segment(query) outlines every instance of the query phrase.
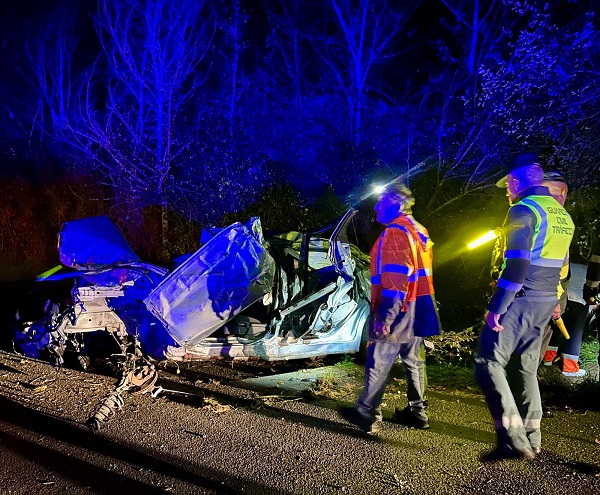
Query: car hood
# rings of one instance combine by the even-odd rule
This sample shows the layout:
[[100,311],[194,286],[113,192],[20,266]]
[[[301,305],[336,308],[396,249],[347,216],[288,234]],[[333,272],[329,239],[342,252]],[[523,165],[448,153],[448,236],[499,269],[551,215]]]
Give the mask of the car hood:
[[73,272],[61,273],[39,279],[45,281],[51,281],[72,278],[82,277],[92,284],[104,286],[114,286],[129,282],[134,282],[147,272],[153,272],[163,277],[168,270],[149,263],[142,262],[112,221],[107,216],[98,216],[85,218],[64,223],[58,235],[58,254],[62,265],[77,270]]
[[107,216],[96,216],[64,223],[58,235],[58,247],[60,260],[63,265],[81,270],[88,270],[102,266],[111,265],[119,263],[139,262],[140,258],[134,252],[112,221]]
[[160,283],[144,300],[147,309],[160,320],[168,332],[179,345],[195,345],[250,305],[260,299],[272,289],[275,272],[275,261],[261,242],[246,227],[239,223],[234,223],[217,234],[166,277]]

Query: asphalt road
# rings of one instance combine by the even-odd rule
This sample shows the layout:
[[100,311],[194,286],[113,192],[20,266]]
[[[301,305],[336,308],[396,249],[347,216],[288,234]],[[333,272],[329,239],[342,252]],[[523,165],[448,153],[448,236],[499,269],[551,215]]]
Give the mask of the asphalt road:
[[[115,379],[101,374],[65,369],[58,372],[47,363],[23,358],[15,354],[0,352],[0,492],[4,494],[109,494],[164,493],[190,494],[237,493],[260,494],[459,494],[472,493],[499,494],[600,494],[600,446],[594,440],[600,437],[600,412],[579,410],[555,412],[554,417],[543,419],[544,451],[533,461],[480,462],[480,456],[494,446],[492,423],[482,398],[478,394],[439,390],[430,392],[430,431],[411,430],[387,421],[376,438],[365,436],[339,418],[336,409],[348,403],[332,401],[318,401],[282,396],[272,390],[254,391],[231,385],[231,381],[253,374],[241,364],[221,366],[218,373],[213,365],[199,366],[191,373],[161,372],[160,385],[192,394],[124,395],[124,405],[95,433],[84,425],[102,398],[114,388]],[[385,412],[389,417],[395,405],[404,406],[404,397],[385,396]]]

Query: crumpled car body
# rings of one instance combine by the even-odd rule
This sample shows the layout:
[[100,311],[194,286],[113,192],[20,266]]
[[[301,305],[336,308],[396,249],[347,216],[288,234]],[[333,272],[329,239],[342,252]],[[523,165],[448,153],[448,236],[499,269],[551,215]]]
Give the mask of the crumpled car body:
[[174,342],[161,325],[140,303],[143,299],[169,271],[164,268],[141,261],[108,217],[98,216],[65,223],[58,235],[58,250],[62,266],[73,270],[41,278],[40,284],[66,279],[73,279],[74,283],[66,302],[47,300],[45,311],[45,316],[39,321],[19,325],[14,336],[16,345],[29,357],[39,358],[48,350],[60,365],[65,350],[69,350],[84,354],[86,345],[97,339],[95,334],[100,331],[107,333],[113,340],[112,351],[125,355],[131,345],[132,336],[148,355],[155,358],[164,358],[164,347]]
[[[296,359],[340,353],[356,353],[363,342],[369,311],[367,278],[354,276],[355,267],[349,243],[346,238],[346,231],[355,211],[349,210],[327,238],[327,228],[317,232],[291,233],[268,237],[268,252],[257,251],[256,259],[262,262],[255,268],[258,273],[264,273],[274,267],[271,286],[267,283],[261,284],[252,301],[248,299],[235,282],[237,270],[232,269],[229,275],[219,270],[216,275],[228,292],[227,303],[214,305],[214,297],[206,297],[209,281],[199,288],[190,283],[198,274],[183,265],[167,276],[145,301],[148,308],[165,326],[178,345],[168,347],[166,357],[177,360],[202,360],[214,358],[245,358],[256,357],[268,360]],[[194,311],[172,314],[172,302],[177,299],[188,301],[211,301],[202,312],[196,303]],[[220,233],[195,254],[201,258],[203,249],[211,250]],[[224,249],[215,249],[214,257],[218,257]],[[205,315],[212,317],[206,324]]]
[[257,240],[244,225],[236,223],[219,232],[196,252],[189,257],[171,273],[166,276],[144,301],[147,308],[161,321],[168,332],[180,345],[190,345],[197,344],[246,308],[270,292],[273,286],[276,264],[266,247]]
[[[116,336],[131,335],[138,341],[143,352],[156,359],[191,360],[260,358],[267,360],[297,359],[332,354],[357,352],[365,340],[369,311],[369,280],[364,263],[358,268],[346,232],[356,211],[350,209],[338,223],[318,231],[264,236],[258,217],[246,225],[235,223],[204,238],[205,243],[170,272],[163,268],[141,262],[107,216],[66,223],[60,231],[58,247],[61,263],[77,271],[48,277],[46,282],[67,276],[75,279],[71,302],[62,313],[56,307],[42,320],[26,328],[37,337],[31,353],[39,352],[39,346],[50,345],[38,336],[44,331],[52,336],[51,341],[103,330]],[[27,332],[22,332],[20,346],[28,354]]]

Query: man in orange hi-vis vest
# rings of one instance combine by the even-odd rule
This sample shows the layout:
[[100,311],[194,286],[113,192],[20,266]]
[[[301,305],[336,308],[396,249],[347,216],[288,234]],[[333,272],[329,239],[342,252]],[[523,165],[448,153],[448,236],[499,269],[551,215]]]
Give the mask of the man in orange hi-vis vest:
[[380,406],[389,374],[396,358],[400,357],[405,369],[407,382],[408,407],[394,412],[394,420],[407,426],[423,429],[429,428],[429,422],[425,410],[423,397],[425,382],[424,361],[420,352],[424,337],[439,334],[440,326],[432,280],[432,243],[426,229],[413,218],[411,211],[414,199],[410,190],[402,184],[396,182],[387,186],[375,207],[377,221],[387,226],[371,249],[371,318],[365,368],[365,388],[355,407],[343,408],[339,413],[348,421],[368,433],[373,434],[380,428],[382,416]]

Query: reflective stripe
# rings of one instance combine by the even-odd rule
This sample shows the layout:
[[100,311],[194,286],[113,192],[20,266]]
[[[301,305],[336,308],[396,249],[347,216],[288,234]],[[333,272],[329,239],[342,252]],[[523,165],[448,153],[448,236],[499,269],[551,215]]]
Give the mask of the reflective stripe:
[[528,207],[535,215],[537,219],[531,247],[531,260],[534,265],[552,268],[561,267],[573,233],[574,225],[570,216],[551,196],[541,195],[534,195],[525,198],[518,203]]
[[[376,265],[376,272],[377,270],[376,276],[380,278],[381,271],[381,264],[382,248],[383,240],[386,231],[384,230],[381,235],[379,239],[377,254]],[[380,284],[381,282],[379,278],[379,282],[376,283]]]
[[531,263],[532,265],[537,266],[557,268],[561,268],[563,265],[563,260],[546,258],[537,258],[539,259],[532,260]]
[[503,288],[503,289],[512,291],[517,292],[521,289],[523,284],[519,283],[511,282],[505,279],[501,278],[499,278],[497,283],[498,287]]
[[[389,224],[379,237],[371,250],[371,284],[372,305],[380,304],[382,299],[386,299],[386,304],[390,301],[404,303],[408,300],[408,295],[411,294],[411,300],[417,297],[424,296],[426,290],[429,297],[433,297],[431,258],[426,246],[422,248],[423,253],[420,257],[418,250],[421,246],[415,235],[419,234],[423,241],[427,240],[427,245],[431,244],[418,228],[416,233],[412,231],[411,227],[400,224]],[[382,251],[387,242],[383,237],[390,236],[397,237],[401,247],[405,249],[405,241],[402,235],[387,229],[396,229],[406,234],[408,243],[412,255],[406,263],[401,262],[393,257],[393,250],[387,251]],[[422,276],[423,282],[419,282]]]
[[390,224],[386,227],[389,228],[395,228],[403,231],[410,235],[410,231],[405,227],[397,224]]
[[540,429],[541,425],[541,419],[527,418],[523,420],[523,424],[525,428],[534,429]]
[[403,299],[405,298],[407,293],[406,291],[402,291],[387,289],[383,289],[381,292],[382,296],[394,299],[397,298]]
[[381,273],[398,273],[408,275],[413,272],[412,268],[409,267],[404,265],[398,264],[387,264],[382,266]]
[[[408,237],[409,243],[413,244],[414,241],[410,232],[407,228],[396,224],[390,224],[382,233],[379,239],[377,254],[376,265],[377,274],[371,276],[371,283],[374,285],[381,285],[381,275],[384,273],[397,273],[407,275],[408,282],[415,282],[419,276],[418,272],[413,272],[413,269],[404,265],[396,264],[387,264],[382,266],[382,249],[383,239],[386,233],[387,228],[393,228],[406,232]],[[382,290],[382,296],[393,298],[400,296],[403,300],[406,296],[406,292],[402,291],[386,290]]]
[[522,250],[506,250],[504,254],[505,259],[506,258],[531,260],[531,253],[530,251]]
[[520,415],[513,415],[509,416],[502,416],[501,421],[501,426],[507,430],[513,428],[520,428],[524,427],[523,421]]
[[538,223],[534,232],[532,240],[531,253],[531,259],[537,259],[541,257],[547,231],[547,217],[546,213],[538,203],[528,198],[524,198],[521,203],[529,207],[535,214],[538,220]]

